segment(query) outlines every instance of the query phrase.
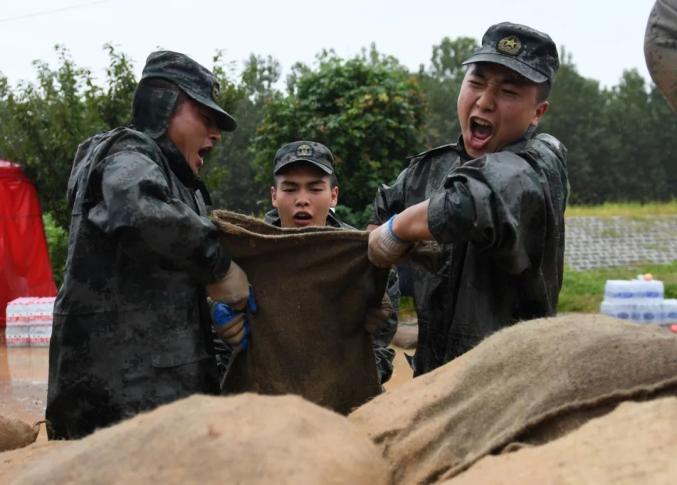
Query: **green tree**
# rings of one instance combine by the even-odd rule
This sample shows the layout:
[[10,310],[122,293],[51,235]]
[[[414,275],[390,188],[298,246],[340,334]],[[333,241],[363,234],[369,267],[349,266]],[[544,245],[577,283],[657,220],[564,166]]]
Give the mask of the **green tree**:
[[221,101],[238,122],[238,128],[232,133],[224,134],[222,142],[217,145],[204,170],[202,175],[209,187],[215,207],[224,208],[250,214],[260,214],[264,208],[258,202],[264,199],[268,184],[256,181],[250,147],[257,128],[263,117],[263,105],[274,95],[274,84],[278,81],[281,70],[279,63],[271,57],[264,58],[252,54],[245,64],[239,80],[233,80],[234,75],[228,76],[220,61],[220,57],[216,57],[214,70],[222,85],[226,85],[230,88],[221,92]]
[[561,64],[549,98],[550,106],[539,127],[539,131],[551,134],[560,140],[568,149],[568,164],[571,189],[570,202],[578,204],[592,204],[602,202],[609,187],[614,183],[604,165],[609,149],[610,141],[605,134],[606,118],[607,93],[600,89],[598,81],[584,78],[577,71],[571,55],[562,47],[560,56]]
[[473,38],[463,37],[452,39],[445,37],[441,42],[433,47],[430,67],[426,69],[422,66],[419,71],[419,82],[426,101],[425,121],[423,128],[426,143],[429,148],[443,144],[455,142],[460,133],[457,114],[457,100],[465,70],[462,64],[478,47],[477,41]]
[[342,59],[333,52],[325,51],[317,55],[317,66],[313,68],[303,64],[295,65],[287,81],[287,94],[272,94],[264,109],[264,116],[253,145],[255,155],[254,162],[258,181],[270,184],[274,153],[282,144],[301,139],[308,139],[323,143],[331,149],[336,159],[336,170],[341,190],[341,214],[352,224],[362,226],[366,221],[367,206],[372,202],[378,183],[394,179],[403,167],[406,157],[419,148],[424,105],[416,77],[411,75],[394,57],[380,55],[373,45],[370,50],[350,59]]
[[37,72],[37,85],[22,82],[14,91],[10,89],[5,78],[0,78],[0,155],[22,165],[37,187],[43,209],[51,214],[59,226],[68,228],[69,216],[65,196],[72,158],[79,143],[96,132],[110,129],[109,121],[117,124],[122,120],[129,121],[131,112],[131,99],[135,82],[131,62],[125,55],[117,53],[112,46],[106,46],[111,62],[107,74],[105,90],[96,85],[89,70],[76,66],[65,47],[55,46],[59,59],[59,66],[53,71],[47,63],[34,61]]

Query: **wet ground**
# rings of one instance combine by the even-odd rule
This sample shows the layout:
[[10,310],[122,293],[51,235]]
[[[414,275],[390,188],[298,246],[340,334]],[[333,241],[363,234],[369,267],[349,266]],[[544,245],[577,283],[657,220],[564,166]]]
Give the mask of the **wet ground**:
[[[0,342],[0,415],[20,419],[31,424],[44,418],[44,413],[46,404],[48,369],[48,347],[12,347],[8,348],[4,342]],[[410,380],[412,376],[412,372],[404,356],[403,349],[395,347],[397,352],[393,375],[390,380],[385,386],[387,390],[391,390]],[[406,352],[412,354],[413,349]]]
[[46,403],[48,368],[48,347],[7,347],[3,341],[0,345],[0,415],[21,419],[26,422],[31,423],[44,419],[44,414]]

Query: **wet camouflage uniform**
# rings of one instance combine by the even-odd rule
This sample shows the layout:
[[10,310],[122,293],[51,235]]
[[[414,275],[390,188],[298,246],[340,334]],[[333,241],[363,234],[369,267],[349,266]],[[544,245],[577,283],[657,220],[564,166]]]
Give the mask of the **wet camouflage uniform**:
[[677,111],[677,0],[657,0],[650,14],[646,28],[644,49],[647,66],[652,78],[674,111]]
[[[395,356],[395,351],[388,346],[391,342],[397,330],[398,324],[398,313],[400,298],[400,293],[397,272],[393,270],[390,273],[386,292],[393,306],[393,311],[389,316],[385,328],[376,334],[372,336],[373,347],[380,384],[383,384],[391,378],[393,370],[393,360]],[[327,226],[354,230],[355,228],[345,223],[338,218],[331,210],[327,218]],[[281,223],[277,210],[273,209],[265,214],[265,222],[280,227]]]
[[[150,55],[142,79],[166,79],[155,87],[140,83],[135,96],[134,127],[122,127],[93,137],[79,146],[68,185],[68,198],[72,213],[65,278],[56,300],[50,354],[47,418],[51,423],[50,438],[77,438],[141,412],[194,393],[218,393],[218,386],[204,286],[225,276],[231,261],[222,248],[216,227],[207,217],[208,193],[164,131],[179,98],[181,85],[183,94],[212,109],[215,80],[210,72],[180,53],[160,52]],[[234,130],[235,121],[224,113],[216,113],[221,129]]]
[[[564,246],[564,212],[568,191],[566,149],[558,140],[547,134],[534,135],[530,128],[522,139],[498,152],[472,159],[465,153],[462,138],[455,144],[445,145],[417,155],[391,186],[381,186],[375,199],[375,209],[369,224],[381,224],[406,208],[430,198],[428,221],[429,229],[441,248],[441,256],[425,265],[414,264],[414,296],[419,326],[419,337],[414,362],[414,375],[420,375],[444,364],[472,348],[488,335],[515,322],[554,314],[562,281]],[[467,62],[502,62],[491,57],[494,47],[507,34],[499,32],[495,38],[484,38],[479,61],[472,57]],[[551,80],[557,67],[551,65],[542,68]],[[548,46],[556,57],[556,47],[552,44]]]

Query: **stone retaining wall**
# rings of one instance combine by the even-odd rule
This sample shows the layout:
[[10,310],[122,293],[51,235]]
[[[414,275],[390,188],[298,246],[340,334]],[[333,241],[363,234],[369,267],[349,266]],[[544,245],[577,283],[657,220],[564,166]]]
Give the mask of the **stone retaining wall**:
[[576,270],[627,265],[641,263],[667,263],[677,260],[677,216],[663,216],[653,218],[635,219],[620,217],[601,218],[597,217],[566,217],[566,239],[565,264]]

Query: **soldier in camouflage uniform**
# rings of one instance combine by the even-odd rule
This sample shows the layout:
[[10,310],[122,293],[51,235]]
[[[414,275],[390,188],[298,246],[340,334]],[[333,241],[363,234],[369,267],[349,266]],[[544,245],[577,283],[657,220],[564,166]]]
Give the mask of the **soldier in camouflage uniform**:
[[[271,189],[272,204],[276,208],[265,214],[265,221],[279,227],[303,227],[311,225],[325,225],[339,228],[350,229],[354,228],[340,220],[333,210],[338,201],[339,188],[334,170],[334,159],[329,149],[322,144],[310,141],[297,141],[285,145],[278,150],[274,159],[273,173],[275,184]],[[388,301],[384,302],[384,308],[373,308],[368,313],[366,327],[371,334],[379,379],[381,385],[389,380],[393,371],[394,350],[388,347],[397,329],[398,320],[397,311],[399,304],[400,294],[396,271],[391,271],[387,289]]]
[[79,145],[68,185],[68,198],[72,213],[65,279],[55,302],[53,332],[50,344],[48,398],[46,416],[51,424],[50,439],[75,439],[138,413],[194,393],[218,393],[218,381],[206,295],[242,309],[250,289],[245,273],[224,253],[216,226],[206,217],[210,198],[197,173],[206,154],[220,138],[220,131],[234,131],[237,122],[214,101],[219,86],[211,72],[184,55],[165,51],[150,54],[134,97],[133,125],[96,135]]
[[370,225],[369,258],[377,266],[386,267],[404,258],[415,240],[435,240],[441,252],[425,265],[415,264],[414,295],[419,324],[419,338],[413,365],[416,376],[430,371],[469,350],[489,334],[515,322],[555,314],[562,278],[564,246],[564,212],[568,191],[566,149],[558,140],[547,134],[534,134],[535,127],[548,108],[547,95],[559,65],[557,48],[549,36],[525,26],[506,22],[490,27],[483,37],[481,48],[463,63],[468,66],[458,98],[458,111],[461,133],[458,143],[441,146],[415,156],[393,184],[379,188]]

